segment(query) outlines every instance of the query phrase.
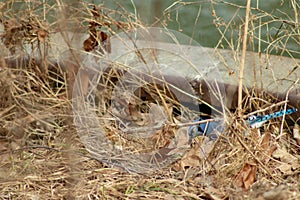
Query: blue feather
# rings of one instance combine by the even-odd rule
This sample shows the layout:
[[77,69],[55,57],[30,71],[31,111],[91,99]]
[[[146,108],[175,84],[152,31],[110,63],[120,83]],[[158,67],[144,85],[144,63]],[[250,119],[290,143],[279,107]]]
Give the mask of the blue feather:
[[[218,137],[218,131],[219,133],[224,131],[224,127],[222,121],[212,121],[210,122],[204,123],[190,126],[188,130],[189,142],[190,143],[195,137],[200,136],[206,136],[210,138],[212,140],[216,140]],[[250,116],[247,122],[250,124],[251,128],[257,128],[261,127],[264,123],[272,119],[280,117],[284,115],[291,114],[297,111],[296,107],[292,109],[287,109],[284,113],[284,110],[279,111],[271,114],[266,115]],[[198,122],[204,120],[204,119],[200,117],[193,121]]]
[[[216,140],[218,137],[218,132],[222,132],[224,129],[224,127],[222,121],[212,121],[210,122],[204,123],[190,126],[188,130],[189,139],[189,143],[191,143],[192,139],[193,139],[198,136],[207,136],[212,140]],[[199,118],[193,121],[196,122],[204,120],[205,119]]]
[[261,127],[264,123],[272,119],[280,117],[284,115],[293,114],[291,113],[297,112],[297,109],[295,108],[291,109],[287,109],[284,113],[284,110],[278,111],[274,113],[266,115],[250,116],[248,120],[247,121],[250,125],[253,128],[257,128]]

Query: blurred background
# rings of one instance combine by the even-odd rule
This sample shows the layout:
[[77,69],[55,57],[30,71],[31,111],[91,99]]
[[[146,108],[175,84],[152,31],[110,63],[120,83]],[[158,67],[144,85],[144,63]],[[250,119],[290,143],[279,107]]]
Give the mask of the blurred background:
[[[205,47],[214,47],[235,50],[240,49],[244,22],[246,1],[236,0],[169,0],[85,0],[84,2],[99,5],[111,10],[106,14],[118,13],[113,14],[117,20],[128,17],[127,11],[133,14],[132,20],[139,19],[144,25],[151,26],[166,26],[167,28],[182,32],[195,40]],[[299,43],[300,39],[299,20],[300,9],[299,0],[252,0],[250,18],[248,40],[248,51],[253,51],[300,58]],[[47,21],[55,21],[58,16],[54,13],[58,10],[50,5],[60,5],[64,3],[74,4],[75,1],[69,0],[65,0],[21,1],[17,0],[5,5],[10,9],[13,8],[15,12],[22,11],[29,8],[31,4],[35,6],[39,4],[40,8],[34,8],[35,11],[39,10],[46,13]],[[0,4],[8,3],[4,0],[0,0]],[[47,10],[43,9],[47,6]],[[10,14],[14,13],[9,11]]]
[[[179,31],[191,37],[203,46],[209,47],[228,48],[236,50],[240,42],[242,29],[244,24],[246,1],[234,0],[216,1],[200,0],[186,0],[182,1],[166,0],[149,0],[145,1],[135,0],[121,0],[117,1],[105,0],[96,0],[97,5],[103,3],[105,6],[114,9],[119,9],[121,5],[129,11],[138,15],[144,23],[150,26],[165,26],[171,29]],[[253,51],[280,55],[293,56],[299,58],[299,42],[300,38],[299,29],[299,1],[293,0],[251,0],[251,9],[249,29],[250,34],[248,50]]]

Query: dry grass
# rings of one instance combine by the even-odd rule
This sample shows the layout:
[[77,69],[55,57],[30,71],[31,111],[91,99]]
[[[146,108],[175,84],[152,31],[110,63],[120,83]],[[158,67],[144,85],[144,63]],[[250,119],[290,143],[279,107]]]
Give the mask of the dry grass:
[[[141,174],[129,173],[124,168],[112,167],[90,155],[82,144],[73,121],[71,102],[68,97],[68,74],[60,63],[50,66],[45,49],[50,47],[46,40],[49,33],[62,31],[61,23],[56,22],[54,16],[55,10],[63,3],[57,0],[53,5],[34,3],[28,4],[24,12],[12,13],[11,7],[15,2],[0,4],[0,8],[4,11],[0,16],[0,22],[10,21],[3,43],[11,53],[30,51],[22,45],[27,44],[39,47],[28,60],[21,56],[18,62],[9,63],[1,54],[0,83],[0,199],[159,199],[300,199],[300,179],[299,144],[292,135],[291,127],[286,122],[282,125],[280,120],[275,120],[260,130],[247,129],[237,114],[228,114],[226,121],[228,134],[220,137],[207,157],[199,159],[199,145],[196,141],[189,149],[190,155],[155,172]],[[85,20],[79,30],[87,32],[92,30],[88,22],[99,20],[110,35],[122,30],[130,30],[134,27],[143,25],[134,16],[121,8],[116,11],[103,8],[105,15],[99,19],[95,19],[92,6],[81,4],[85,6],[73,6],[70,10],[84,9],[78,17]],[[285,103],[279,105],[276,98],[254,89],[245,93],[243,108],[249,112],[258,110],[271,112],[283,108]],[[98,86],[101,93],[98,100],[102,110],[99,111],[99,117],[111,117],[108,102],[115,79],[123,74],[119,71],[110,71],[107,78]],[[176,104],[176,100],[172,99],[169,91],[149,85],[144,89],[153,95],[151,100],[159,98],[159,104],[172,114],[168,107],[169,104]],[[160,132],[171,134],[177,131],[173,117],[168,116],[171,120],[169,126]],[[115,124],[103,122],[113,140],[114,133],[119,131]],[[155,140],[154,148],[160,148],[169,142],[164,134],[164,140]],[[292,1],[296,13],[300,9],[296,1]],[[38,63],[32,58],[41,57],[43,62]],[[133,146],[139,150],[146,146]],[[132,143],[126,143],[127,147],[132,147]],[[54,20],[48,23],[46,19]],[[142,102],[136,102],[141,107]],[[300,31],[295,27],[294,32]],[[236,53],[236,47],[232,47]],[[222,38],[226,38],[223,33]]]

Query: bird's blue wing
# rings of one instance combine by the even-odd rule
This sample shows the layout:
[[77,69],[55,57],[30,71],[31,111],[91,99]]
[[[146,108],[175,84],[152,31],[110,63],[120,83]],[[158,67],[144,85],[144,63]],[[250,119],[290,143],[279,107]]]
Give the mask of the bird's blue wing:
[[[195,125],[190,126],[188,130],[189,140],[189,144],[195,137],[200,136],[206,136],[210,138],[212,140],[216,140],[218,137],[218,132],[222,132],[224,129],[223,125],[221,121],[211,121],[213,122],[209,122]],[[199,119],[194,120],[194,122],[202,121],[203,119],[201,118],[197,118]]]
[[285,112],[284,110],[278,111],[274,113],[266,115],[259,115],[250,120],[249,118],[248,122],[252,128],[257,128],[261,127],[264,123],[272,119],[280,117],[284,115],[291,114],[297,111],[296,107],[291,109],[287,109]]

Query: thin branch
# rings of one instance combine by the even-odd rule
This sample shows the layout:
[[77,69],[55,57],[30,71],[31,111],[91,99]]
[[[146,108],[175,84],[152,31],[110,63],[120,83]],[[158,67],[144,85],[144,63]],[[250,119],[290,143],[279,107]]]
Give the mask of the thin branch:
[[257,110],[248,114],[244,116],[244,118],[248,118],[249,116],[254,115],[258,113],[264,112],[268,110],[270,110],[275,107],[279,106],[283,104],[287,104],[288,102],[288,100],[283,100],[285,101],[281,101],[277,103],[273,103],[272,105],[267,107],[263,109]]
[[[284,113],[282,120],[281,126],[280,129],[280,133],[278,137],[276,137],[276,140],[280,139],[283,135],[283,127],[285,119],[285,115]],[[286,97],[285,101],[288,101],[289,94],[292,89],[296,86],[299,81],[299,77],[294,84],[293,82],[293,84],[288,90],[286,94]],[[286,111],[287,107],[287,102],[284,106],[284,111]]]
[[238,95],[238,111],[239,117],[242,117],[242,97],[243,81],[243,77],[245,62],[246,54],[247,42],[248,26],[249,20],[249,16],[250,10],[251,0],[247,0],[246,12],[245,23],[243,39],[242,55],[240,68],[239,75]]

